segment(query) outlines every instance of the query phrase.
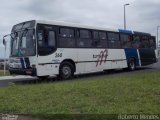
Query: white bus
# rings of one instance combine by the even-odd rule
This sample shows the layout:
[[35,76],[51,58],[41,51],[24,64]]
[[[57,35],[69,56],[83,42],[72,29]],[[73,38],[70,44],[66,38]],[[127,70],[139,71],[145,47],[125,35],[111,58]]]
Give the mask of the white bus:
[[[90,73],[98,72],[111,69],[115,69],[128,68],[133,71],[138,66],[142,66],[151,64],[157,62],[156,46],[156,42],[155,37],[147,33],[143,33],[139,32],[124,30],[115,30],[98,27],[94,27],[69,23],[60,22],[52,21],[32,20],[18,24],[13,26],[10,36],[11,36],[11,47],[9,61],[9,70],[11,74],[26,75],[41,77],[46,77],[55,75],[59,76],[63,79],[69,79],[73,77],[73,75],[79,74]],[[4,38],[4,44],[5,42],[5,38],[7,35]]]

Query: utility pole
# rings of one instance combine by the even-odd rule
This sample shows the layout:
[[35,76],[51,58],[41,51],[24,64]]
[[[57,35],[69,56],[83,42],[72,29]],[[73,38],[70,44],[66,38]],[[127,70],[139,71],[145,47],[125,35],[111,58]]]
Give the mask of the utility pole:
[[128,2],[128,4],[124,4],[124,28],[126,31],[126,8],[125,7],[131,4],[129,4]]
[[158,47],[159,38],[159,30],[160,26],[157,26],[157,49],[159,46]]

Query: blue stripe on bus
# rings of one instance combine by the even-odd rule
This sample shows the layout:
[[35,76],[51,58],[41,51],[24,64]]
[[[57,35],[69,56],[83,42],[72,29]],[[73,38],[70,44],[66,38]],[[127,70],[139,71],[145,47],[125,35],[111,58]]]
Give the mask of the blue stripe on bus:
[[137,52],[137,49],[133,48],[125,48],[125,50],[124,48],[125,52],[126,56],[128,62],[130,58],[135,58],[136,60],[136,66],[140,66],[140,60],[139,62],[140,59]]
[[132,34],[132,31],[129,30],[119,29],[120,34],[121,33]]
[[25,68],[24,63],[24,62],[23,58],[20,58],[20,60],[23,70]]

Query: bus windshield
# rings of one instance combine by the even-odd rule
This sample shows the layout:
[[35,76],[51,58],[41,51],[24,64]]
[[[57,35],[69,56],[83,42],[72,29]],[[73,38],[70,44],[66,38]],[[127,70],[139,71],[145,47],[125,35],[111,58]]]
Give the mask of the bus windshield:
[[35,21],[29,21],[21,23],[20,23],[16,25],[13,26],[11,36],[10,34],[11,38],[11,56],[19,57],[26,56],[32,56],[36,54],[36,49],[35,32],[35,28],[34,30],[35,25]]
[[34,30],[32,29],[28,30],[27,28],[26,30],[18,31],[20,32],[15,32],[11,34],[11,56],[19,56],[17,57],[26,56],[31,56],[35,55],[36,46],[34,36]]

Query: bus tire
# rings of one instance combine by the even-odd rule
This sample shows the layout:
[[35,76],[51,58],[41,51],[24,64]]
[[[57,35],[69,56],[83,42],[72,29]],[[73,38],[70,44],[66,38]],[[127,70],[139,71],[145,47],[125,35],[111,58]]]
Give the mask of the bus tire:
[[63,62],[60,66],[59,74],[60,78],[66,80],[67,79],[71,79],[73,77],[74,73],[74,67],[72,63],[68,62]]
[[39,76],[37,77],[41,80],[44,80],[48,78],[50,76]]
[[128,63],[128,67],[129,71],[134,71],[136,68],[136,63],[134,58],[131,58]]

